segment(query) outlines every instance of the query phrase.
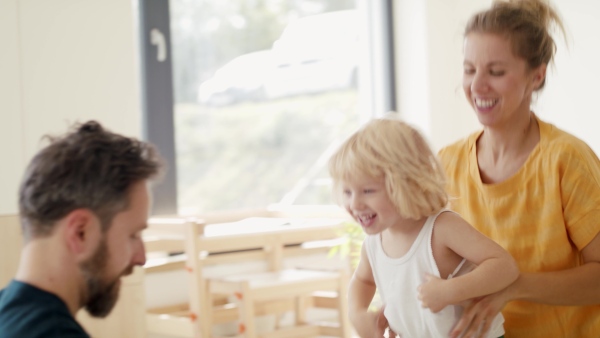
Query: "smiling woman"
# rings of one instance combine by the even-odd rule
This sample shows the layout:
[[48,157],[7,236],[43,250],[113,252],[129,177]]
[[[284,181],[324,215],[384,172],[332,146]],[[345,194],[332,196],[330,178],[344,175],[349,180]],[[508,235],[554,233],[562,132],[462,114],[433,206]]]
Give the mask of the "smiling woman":
[[550,33],[553,27],[564,28],[557,12],[545,0],[521,0],[517,1],[495,1],[491,7],[472,16],[465,28],[463,87],[467,98],[482,126],[481,130],[443,149],[440,154],[447,175],[449,192],[457,198],[452,201],[453,207],[480,231],[500,244],[515,258],[522,272],[516,282],[494,294],[475,300],[468,306],[453,333],[454,337],[473,334],[481,328],[485,332],[490,318],[501,311],[505,318],[507,337],[595,337],[600,331],[600,300],[597,281],[600,277],[600,228],[598,208],[600,204],[600,161],[588,145],[576,137],[541,119],[531,106],[533,94],[544,88],[547,68],[554,60],[556,45]]
[[463,87],[468,101],[474,109],[481,124],[485,126],[507,129],[514,128],[515,118],[521,117],[519,121],[528,123],[532,94],[534,90],[538,89],[545,78],[546,64],[529,71],[526,61],[512,54],[512,41],[496,34],[472,32],[465,41],[464,48],[464,66]]

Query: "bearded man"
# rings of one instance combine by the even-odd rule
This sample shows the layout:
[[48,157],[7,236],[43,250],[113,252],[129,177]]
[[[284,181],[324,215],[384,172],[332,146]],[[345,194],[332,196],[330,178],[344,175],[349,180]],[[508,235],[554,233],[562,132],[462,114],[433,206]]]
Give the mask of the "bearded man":
[[155,149],[149,144],[108,131],[94,120],[76,126],[64,136],[50,139],[50,144],[37,153],[28,166],[19,190],[19,207],[24,243],[17,274],[5,289],[0,291],[0,336],[10,338],[55,338],[62,337],[77,338],[90,337],[75,319],[76,313],[83,307],[94,317],[104,317],[108,315],[118,299],[121,277],[131,273],[134,267],[145,264],[145,254],[141,233],[147,226],[150,199],[148,183],[159,174],[161,162]]

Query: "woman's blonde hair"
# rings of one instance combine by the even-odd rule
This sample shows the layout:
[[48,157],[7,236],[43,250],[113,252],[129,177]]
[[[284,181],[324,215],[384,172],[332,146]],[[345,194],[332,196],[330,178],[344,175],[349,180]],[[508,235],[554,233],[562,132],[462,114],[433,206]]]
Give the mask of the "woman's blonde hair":
[[372,178],[384,178],[388,196],[402,217],[413,219],[417,219],[435,214],[448,204],[448,196],[445,190],[445,178],[441,165],[424,138],[416,129],[392,116],[383,118],[371,120],[347,139],[329,160],[329,171],[334,183],[334,193],[337,197],[341,196],[341,183],[350,180],[356,175],[366,175]]
[[[565,36],[565,31],[563,23],[556,10],[554,10],[546,0],[495,0],[490,8],[473,15],[466,25],[464,35],[467,36],[470,32],[498,34],[507,37],[512,45],[513,54],[525,60],[530,69],[535,69],[544,64],[548,65],[552,63],[556,50],[556,45],[550,33],[551,24],[556,25]],[[536,90],[542,89],[545,84],[545,77],[541,84]]]

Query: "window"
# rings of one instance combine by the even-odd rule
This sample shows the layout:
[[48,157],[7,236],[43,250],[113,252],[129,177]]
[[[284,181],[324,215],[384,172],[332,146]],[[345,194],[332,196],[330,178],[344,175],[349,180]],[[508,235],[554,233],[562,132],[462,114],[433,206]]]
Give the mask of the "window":
[[372,109],[365,109],[366,84],[372,84],[367,31],[368,12],[353,0],[247,0],[231,1],[209,0],[170,0],[170,17],[174,103],[175,158],[177,171],[178,211],[184,215],[216,210],[263,207],[276,203],[293,204],[331,204],[332,200],[326,164],[328,157],[338,144],[373,114]]

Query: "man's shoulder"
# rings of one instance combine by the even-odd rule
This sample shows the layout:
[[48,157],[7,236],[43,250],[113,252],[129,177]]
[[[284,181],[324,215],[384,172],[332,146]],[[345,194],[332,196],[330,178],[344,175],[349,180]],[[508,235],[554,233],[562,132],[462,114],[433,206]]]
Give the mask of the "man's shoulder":
[[15,317],[4,319],[4,314],[0,314],[0,330],[2,338],[20,338],[24,337],[33,338],[89,338],[89,336],[73,319],[54,315],[46,311],[39,311],[23,316]]
[[57,298],[53,300],[53,297],[29,297],[28,293],[18,289],[23,285],[13,285],[2,291],[0,298],[0,332],[2,332],[2,338],[24,337],[39,338],[45,337],[50,338],[66,337],[73,338],[90,338],[75,320],[68,311],[65,304]]
[[39,304],[23,304],[22,306],[7,308],[0,308],[0,330],[2,338],[19,338],[23,337],[38,338],[60,338],[64,337],[73,338],[90,338],[87,334],[69,313],[57,312],[53,307],[44,307]]

